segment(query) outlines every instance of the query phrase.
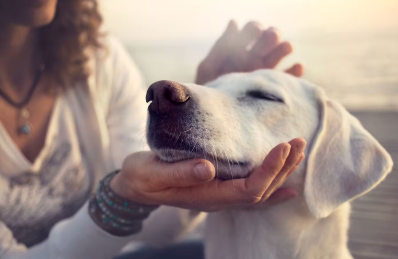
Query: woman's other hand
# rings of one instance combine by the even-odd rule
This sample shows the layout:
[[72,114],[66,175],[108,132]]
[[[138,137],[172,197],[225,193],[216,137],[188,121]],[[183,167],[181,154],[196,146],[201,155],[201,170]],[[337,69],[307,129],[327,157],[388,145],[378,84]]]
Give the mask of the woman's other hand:
[[[275,28],[271,28],[264,30],[259,23],[254,22],[250,22],[245,25],[242,30],[239,30],[235,21],[230,21],[224,33],[218,40],[210,51],[207,57],[199,64],[195,82],[202,85],[219,77],[224,74],[235,72],[248,72],[260,69],[274,69],[283,58],[290,54],[293,50],[292,46],[288,41],[281,42],[279,32]],[[284,71],[300,78],[303,73],[303,66],[300,64],[296,64]]]
[[297,138],[287,143],[282,143],[273,148],[264,160],[261,166],[257,168],[246,178],[223,181],[215,178],[215,168],[209,161],[202,159],[187,160],[174,163],[168,163],[161,161],[153,152],[143,152],[135,153],[126,158],[121,171],[111,182],[112,189],[121,196],[139,203],[151,205],[166,205],[202,211],[215,211],[232,208],[255,209],[277,204],[293,198],[298,195],[295,190],[286,188],[278,189],[297,168],[304,158],[305,139]]

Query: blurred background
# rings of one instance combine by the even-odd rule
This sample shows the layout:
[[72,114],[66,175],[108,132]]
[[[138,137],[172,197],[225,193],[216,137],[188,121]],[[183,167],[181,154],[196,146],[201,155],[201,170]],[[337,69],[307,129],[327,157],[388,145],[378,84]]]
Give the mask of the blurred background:
[[[105,30],[119,38],[124,44],[144,74],[148,86],[158,80],[167,79],[182,82],[193,82],[197,65],[205,56],[212,45],[224,30],[230,19],[235,19],[241,27],[248,21],[255,20],[267,27],[272,26],[279,28],[282,32],[284,39],[292,42],[295,47],[294,53],[278,67],[282,70],[294,62],[299,61],[305,65],[305,78],[325,88],[329,96],[343,103],[381,143],[398,163],[398,0],[194,0],[100,0],[101,7],[105,20]],[[356,259],[398,259],[398,167],[395,165],[393,172],[376,188],[353,202],[349,234],[349,248]]]
[[296,61],[304,63],[306,71],[304,77],[326,88],[329,95],[338,100],[351,110],[398,110],[398,0],[202,0],[198,1],[186,0],[101,0],[100,4],[105,20],[105,30],[119,38],[125,45],[141,69],[148,84],[163,79],[168,79],[183,82],[193,82],[197,64],[207,53],[211,46],[222,33],[230,19],[235,19],[241,27],[248,21],[255,20],[267,27],[272,26],[279,28],[282,32],[284,39],[291,41],[295,47],[293,55],[279,65],[281,69]]

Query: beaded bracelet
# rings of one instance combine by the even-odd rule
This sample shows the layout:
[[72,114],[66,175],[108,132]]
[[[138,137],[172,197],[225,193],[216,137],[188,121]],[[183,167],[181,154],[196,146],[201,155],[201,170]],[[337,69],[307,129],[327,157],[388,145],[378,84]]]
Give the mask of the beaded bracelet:
[[149,216],[150,213],[159,206],[139,204],[124,198],[115,193],[110,187],[110,183],[113,178],[119,171],[115,171],[104,178],[100,183],[99,187],[94,195],[91,197],[89,205],[89,212],[93,220],[104,230],[114,235],[123,236],[131,235],[139,232],[142,227],[142,221]]
[[90,202],[89,207],[89,211],[92,218],[97,225],[107,232],[113,235],[118,236],[127,236],[140,232],[140,231],[142,227],[142,223],[141,221],[137,222],[136,223],[135,225],[127,226],[120,224],[117,223],[111,219],[112,218],[108,216],[104,214],[103,215],[101,208],[99,208],[97,203],[95,202],[91,202],[96,199],[92,199]]
[[110,186],[110,183],[113,178],[119,171],[115,171],[107,176],[101,181],[100,190],[101,197],[108,203],[108,205],[118,210],[125,212],[130,212],[135,214],[137,213],[142,214],[149,213],[159,207],[156,205],[144,205],[133,202],[126,199],[120,196],[113,191]]

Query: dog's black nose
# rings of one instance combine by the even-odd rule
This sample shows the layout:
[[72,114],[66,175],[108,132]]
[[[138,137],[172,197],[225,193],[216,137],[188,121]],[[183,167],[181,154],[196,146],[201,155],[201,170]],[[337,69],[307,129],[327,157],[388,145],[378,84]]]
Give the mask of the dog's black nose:
[[164,81],[159,81],[152,84],[147,91],[146,98],[146,102],[152,101],[148,108],[150,112],[161,113],[167,113],[172,111],[181,107],[181,104],[185,104],[190,98],[188,89],[182,85],[176,82],[163,80]]

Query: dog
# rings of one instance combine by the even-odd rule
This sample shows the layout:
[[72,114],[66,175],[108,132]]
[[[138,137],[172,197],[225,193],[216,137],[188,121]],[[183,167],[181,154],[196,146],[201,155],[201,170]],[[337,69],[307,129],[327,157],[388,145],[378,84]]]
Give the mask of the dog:
[[160,81],[149,86],[146,102],[150,102],[147,130],[148,145],[163,161],[172,162],[194,158],[205,158],[215,165],[217,178],[225,180],[246,177],[259,165],[270,150],[278,144],[299,136],[307,140],[306,157],[300,166],[282,186],[296,189],[300,193],[298,198],[264,210],[243,211],[231,210],[209,213],[206,223],[205,246],[206,259],[261,259],[353,259],[347,247],[347,232],[349,227],[350,201],[368,192],[384,179],[392,168],[392,159],[383,147],[362,126],[358,120],[351,115],[338,103],[329,99],[321,88],[307,81],[273,70],[260,70],[250,73],[236,73],[225,75],[206,85],[182,84],[170,81]]

